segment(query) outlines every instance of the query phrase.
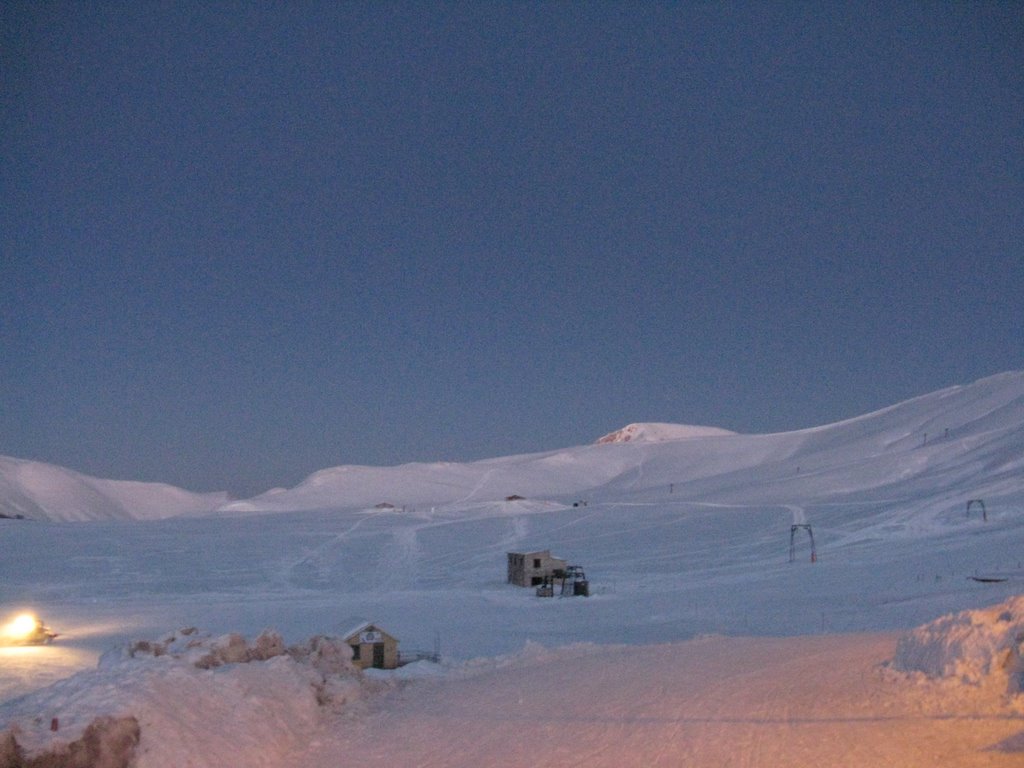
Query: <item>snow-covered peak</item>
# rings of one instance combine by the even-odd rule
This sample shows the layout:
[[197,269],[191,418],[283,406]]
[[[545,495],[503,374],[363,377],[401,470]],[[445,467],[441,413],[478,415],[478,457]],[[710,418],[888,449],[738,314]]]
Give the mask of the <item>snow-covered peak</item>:
[[597,440],[597,444],[633,442],[656,442],[703,437],[735,435],[736,433],[721,428],[665,423],[633,423],[603,436]]

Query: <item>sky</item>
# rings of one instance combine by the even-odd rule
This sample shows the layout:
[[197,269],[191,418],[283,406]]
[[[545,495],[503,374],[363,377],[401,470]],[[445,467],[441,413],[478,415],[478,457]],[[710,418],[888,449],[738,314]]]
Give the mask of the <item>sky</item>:
[[829,423],[1024,364],[1024,3],[177,3],[2,3],[0,16],[0,453],[59,464],[88,474],[252,495],[332,465],[471,460],[585,444],[632,421],[714,425],[745,433],[785,431]]

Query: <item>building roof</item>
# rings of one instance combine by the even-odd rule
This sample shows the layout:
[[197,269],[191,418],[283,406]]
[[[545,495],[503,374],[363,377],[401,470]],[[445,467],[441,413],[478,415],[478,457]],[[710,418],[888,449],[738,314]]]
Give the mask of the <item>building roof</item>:
[[341,637],[345,639],[372,626],[372,622],[360,617],[350,617],[338,623],[341,633]]
[[507,555],[517,555],[525,557],[529,557],[544,556],[551,559],[563,561],[566,559],[552,554],[548,548],[543,550],[519,551],[509,551]]
[[346,640],[359,633],[371,629],[381,632],[391,638],[395,639],[393,635],[384,630],[376,623],[357,617],[353,617],[340,622],[338,626],[341,628],[341,639]]

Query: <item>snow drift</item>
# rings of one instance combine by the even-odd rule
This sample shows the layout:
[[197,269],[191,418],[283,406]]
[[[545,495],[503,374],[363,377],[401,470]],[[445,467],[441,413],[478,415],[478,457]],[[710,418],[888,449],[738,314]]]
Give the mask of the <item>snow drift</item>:
[[950,679],[966,685],[991,687],[1014,697],[1024,690],[1024,594],[997,605],[978,610],[968,610],[946,615],[901,637],[898,643],[892,666],[897,671],[919,673],[930,679]]
[[[110,768],[128,765],[159,768],[174,765],[216,768],[227,765],[268,766],[285,765],[287,756],[308,743],[326,711],[336,712],[360,700],[373,686],[351,662],[351,649],[339,639],[319,636],[287,649],[279,634],[267,630],[250,643],[237,633],[214,638],[187,628],[155,641],[138,641],[104,656],[96,670],[82,672],[0,708],[0,721],[5,723],[0,742],[0,766],[17,765],[16,759],[38,759],[48,755],[60,765],[73,764],[69,756],[82,753],[88,743],[93,754],[107,755]],[[138,738],[131,740],[131,723],[137,724]]]

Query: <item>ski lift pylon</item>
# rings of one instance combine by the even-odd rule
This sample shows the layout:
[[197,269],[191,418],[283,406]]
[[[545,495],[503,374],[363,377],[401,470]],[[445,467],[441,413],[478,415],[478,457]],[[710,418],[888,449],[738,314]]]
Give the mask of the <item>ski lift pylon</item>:
[[803,524],[791,524],[789,555],[789,562],[795,562],[795,552],[797,531],[801,529],[806,530],[809,537],[811,550],[810,560],[813,564],[817,561],[816,548],[812,528],[810,524],[803,523]]

